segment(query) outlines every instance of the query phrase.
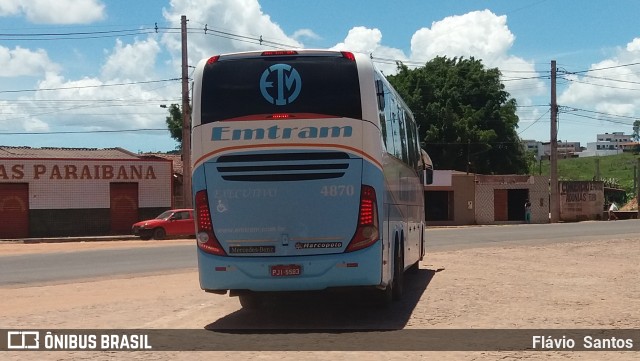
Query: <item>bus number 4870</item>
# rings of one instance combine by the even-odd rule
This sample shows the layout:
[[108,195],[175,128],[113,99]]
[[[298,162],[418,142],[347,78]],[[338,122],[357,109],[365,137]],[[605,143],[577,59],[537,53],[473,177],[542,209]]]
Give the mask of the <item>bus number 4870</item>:
[[349,196],[353,196],[355,192],[353,185],[333,185],[329,186],[323,186],[319,192],[325,197],[332,197]]

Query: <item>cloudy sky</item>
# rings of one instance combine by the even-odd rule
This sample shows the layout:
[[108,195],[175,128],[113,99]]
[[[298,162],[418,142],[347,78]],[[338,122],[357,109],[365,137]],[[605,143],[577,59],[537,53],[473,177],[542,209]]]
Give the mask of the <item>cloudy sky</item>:
[[166,105],[180,102],[180,16],[187,15],[189,65],[195,65],[199,59],[226,52],[278,48],[324,48],[345,49],[371,54],[377,66],[387,74],[393,74],[396,60],[418,67],[436,56],[473,57],[501,70],[506,88],[518,102],[520,136],[525,139],[549,141],[550,61],[556,59],[558,66],[559,140],[594,142],[597,134],[618,131],[631,133],[633,120],[640,119],[640,29],[637,25],[640,1],[620,0],[585,2],[580,0],[406,1],[362,0],[285,1],[279,0],[150,0],[124,1],[88,0],[0,0],[0,145],[42,147],[121,147],[136,152],[173,150],[177,145],[165,129]]

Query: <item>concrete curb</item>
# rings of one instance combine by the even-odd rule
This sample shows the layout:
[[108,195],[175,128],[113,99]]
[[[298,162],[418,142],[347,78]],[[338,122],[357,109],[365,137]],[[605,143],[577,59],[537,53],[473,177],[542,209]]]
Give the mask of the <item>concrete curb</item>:
[[114,235],[112,236],[91,236],[69,237],[34,238],[14,239],[0,239],[0,244],[5,243],[21,243],[25,244],[46,243],[54,243],[77,242],[87,242],[110,241],[119,241],[136,240],[140,240],[140,238],[136,236],[130,235]]

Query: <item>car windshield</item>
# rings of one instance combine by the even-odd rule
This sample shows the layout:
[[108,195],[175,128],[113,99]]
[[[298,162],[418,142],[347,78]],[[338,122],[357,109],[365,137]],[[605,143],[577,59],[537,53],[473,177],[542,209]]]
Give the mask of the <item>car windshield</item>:
[[166,211],[164,212],[155,218],[156,219],[166,219],[170,217],[173,213],[172,211]]

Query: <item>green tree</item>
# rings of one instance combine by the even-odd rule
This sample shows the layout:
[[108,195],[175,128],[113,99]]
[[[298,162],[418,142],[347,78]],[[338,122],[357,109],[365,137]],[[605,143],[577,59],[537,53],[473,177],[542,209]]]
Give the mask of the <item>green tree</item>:
[[398,63],[398,73],[387,78],[412,110],[420,128],[420,138],[426,151],[430,154],[436,169],[448,169],[488,174],[526,174],[529,170],[523,145],[516,131],[518,120],[516,113],[517,103],[504,89],[504,85],[500,81],[500,73],[497,68],[485,69],[481,61],[473,59],[438,57],[426,63],[423,67],[411,70],[403,64]]
[[181,149],[182,141],[183,118],[182,114],[182,110],[178,104],[171,104],[168,109],[169,114],[166,118],[166,122],[170,135],[173,139],[177,141],[178,145],[177,144],[176,149]]

